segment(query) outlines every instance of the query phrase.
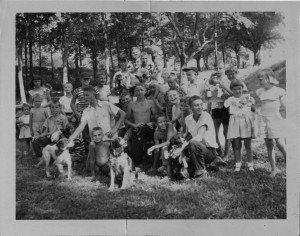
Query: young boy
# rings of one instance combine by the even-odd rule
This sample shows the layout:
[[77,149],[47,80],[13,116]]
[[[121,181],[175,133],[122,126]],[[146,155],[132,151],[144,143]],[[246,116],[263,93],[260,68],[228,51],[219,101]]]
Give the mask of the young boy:
[[[153,172],[157,171],[157,164],[160,154],[162,162],[162,167],[164,168],[158,168],[163,170],[166,165],[168,170],[168,162],[164,157],[164,151],[169,144],[169,140],[177,133],[176,130],[172,124],[167,122],[167,119],[165,114],[163,113],[159,113],[155,115],[155,119],[157,127],[154,134],[154,139],[155,145],[148,149],[147,151],[148,155],[152,155],[151,154],[154,150],[154,160],[152,169],[149,171],[153,171]],[[161,151],[159,155],[159,153],[160,149]],[[168,171],[170,173],[171,173],[169,169]]]
[[88,170],[90,166],[92,177],[92,181],[96,180],[95,174],[95,170],[99,168],[96,167],[100,167],[100,170],[105,174],[109,174],[110,170],[109,163],[110,150],[109,149],[110,144],[109,142],[105,142],[103,141],[104,135],[102,128],[101,129],[98,125],[92,129],[91,133],[92,139],[91,143],[89,145],[89,151],[88,158],[86,163],[86,167]]
[[171,123],[175,124],[178,120],[182,127],[181,132],[184,133],[185,133],[186,129],[185,120],[186,117],[191,114],[191,112],[189,104],[189,97],[183,97],[181,98],[180,99],[180,109],[181,113],[171,121]]
[[145,96],[146,92],[145,86],[141,84],[136,86],[135,91],[137,98],[136,102],[129,103],[127,112],[125,122],[128,126],[132,127],[131,146],[130,144],[131,149],[130,151],[132,160],[136,166],[141,165],[146,154],[144,151],[144,147],[146,143],[152,141],[153,136],[153,132],[151,118],[151,114],[155,113],[154,103],[151,100],[147,100]]
[[43,131],[41,135],[33,140],[32,145],[37,158],[41,158],[42,156],[42,148],[51,143],[51,136],[55,131],[59,131],[60,129],[64,129],[67,127],[68,121],[67,117],[60,113],[61,107],[60,103],[57,101],[53,101],[50,105],[51,114],[45,121],[43,125]]
[[187,95],[190,97],[196,95],[202,97],[203,93],[205,90],[205,84],[204,80],[197,78],[198,72],[197,68],[193,67],[189,67],[182,70],[187,73],[186,74],[189,84],[187,88]]
[[94,88],[99,91],[98,99],[101,101],[107,101],[109,100],[108,97],[110,94],[110,86],[105,84],[106,82],[106,77],[102,75],[101,75],[98,81],[98,83],[96,87]]
[[61,110],[67,117],[70,120],[72,116],[73,112],[71,107],[71,103],[73,96],[72,91],[73,93],[73,87],[72,83],[68,82],[67,81],[64,85],[64,89],[65,95],[63,96],[59,99],[59,103],[61,104]]

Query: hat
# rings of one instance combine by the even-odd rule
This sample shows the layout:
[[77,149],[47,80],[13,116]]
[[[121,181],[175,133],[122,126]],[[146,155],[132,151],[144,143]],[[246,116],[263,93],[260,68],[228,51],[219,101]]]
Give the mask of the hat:
[[198,69],[195,67],[186,67],[188,68],[184,68],[183,71],[186,72],[192,70],[197,73],[198,73]]
[[238,86],[241,86],[243,88],[244,87],[243,82],[239,79],[235,79],[231,81],[230,85],[230,89],[231,91],[234,87]]

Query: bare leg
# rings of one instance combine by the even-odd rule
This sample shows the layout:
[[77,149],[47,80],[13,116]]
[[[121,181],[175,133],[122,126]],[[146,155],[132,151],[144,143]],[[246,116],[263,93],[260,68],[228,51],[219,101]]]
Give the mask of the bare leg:
[[112,171],[112,167],[110,170],[110,174],[111,180],[109,191],[113,191],[114,189],[115,178],[115,174],[113,170]]
[[280,138],[276,139],[275,140],[275,141],[279,150],[280,150],[284,157],[285,159],[286,157],[286,148],[285,144],[284,139],[278,139]]
[[218,145],[218,147],[217,152],[219,156],[222,156],[222,150],[221,145],[219,139],[219,130],[221,123],[221,119],[213,119],[215,129],[216,135],[216,141]]
[[71,180],[72,164],[72,163],[70,160],[67,164],[68,170],[68,180]]
[[92,181],[95,181],[96,180],[95,171],[95,164],[96,166],[95,159],[96,161],[95,152],[95,145],[92,143],[90,143],[89,148],[89,152],[88,159],[86,164],[89,165],[90,169],[91,169]]
[[230,147],[230,140],[227,139],[228,125],[224,125],[223,123],[223,134],[225,138],[225,146],[224,155],[223,159],[228,159]]
[[273,139],[271,139],[265,138],[265,142],[267,147],[268,157],[268,158],[270,162],[271,168],[271,172],[270,176],[273,177],[275,176],[277,172],[276,165],[275,153],[274,148],[274,144]]
[[127,168],[125,168],[124,171],[122,183],[121,189],[125,189],[129,187],[130,172],[129,167]]
[[247,160],[249,163],[253,162],[252,152],[251,145],[251,138],[245,138],[244,140],[244,144],[246,151],[247,156]]
[[[45,158],[46,173],[47,177],[50,178],[51,177],[49,169],[49,166],[51,158],[49,157],[50,158]],[[44,159],[43,156],[42,159]]]

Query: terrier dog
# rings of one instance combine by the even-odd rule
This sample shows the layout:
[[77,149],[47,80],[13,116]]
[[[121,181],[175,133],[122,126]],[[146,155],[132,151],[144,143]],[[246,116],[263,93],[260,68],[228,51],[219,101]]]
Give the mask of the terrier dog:
[[[134,170],[132,159],[124,152],[124,147],[126,146],[126,142],[123,138],[118,137],[111,142],[110,151],[110,173],[111,181],[109,191],[114,191],[115,180],[116,176],[118,178],[122,178],[122,184],[121,189],[126,189],[130,187],[132,183],[132,179],[131,175]],[[134,177],[137,178],[137,172]]]
[[42,152],[43,154],[41,159],[39,163],[35,165],[35,167],[39,167],[41,165],[45,163],[46,169],[46,174],[49,179],[51,177],[49,169],[49,165],[52,157],[53,160],[54,158],[54,163],[57,167],[59,171],[60,175],[64,175],[63,164],[67,164],[68,170],[67,176],[69,181],[71,178],[71,170],[72,172],[71,165],[72,165],[71,156],[69,152],[69,148],[73,147],[75,143],[69,141],[67,138],[61,138],[56,144],[52,145],[50,144],[45,147],[44,147]]

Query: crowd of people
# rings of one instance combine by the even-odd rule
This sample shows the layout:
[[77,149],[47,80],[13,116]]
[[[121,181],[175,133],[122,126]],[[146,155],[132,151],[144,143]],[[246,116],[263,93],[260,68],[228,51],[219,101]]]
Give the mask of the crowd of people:
[[[178,71],[165,69],[161,60],[152,60],[146,52],[142,52],[137,48],[132,48],[133,61],[129,61],[125,56],[120,57],[118,62],[120,70],[113,76],[113,89],[107,83],[107,79],[104,75],[99,77],[96,86],[90,86],[91,78],[84,73],[80,78],[81,86],[74,89],[72,83],[68,82],[64,84],[64,95],[58,100],[53,100],[48,89],[43,86],[43,78],[33,76],[29,104],[23,104],[23,114],[18,118],[17,123],[20,128],[19,139],[25,142],[27,148],[24,152],[29,153],[31,144],[36,158],[41,158],[43,148],[51,142],[51,136],[55,131],[68,128],[71,134],[69,140],[74,141],[75,146],[72,152],[73,162],[80,162],[85,161],[87,169],[97,161],[97,166],[104,172],[109,170],[109,144],[106,140],[122,136],[127,142],[127,151],[136,168],[140,168],[153,173],[164,173],[171,179],[190,177],[197,179],[205,178],[209,170],[218,170],[220,165],[226,165],[230,157],[236,162],[234,171],[239,172],[242,166],[242,143],[244,143],[247,158],[246,167],[251,172],[255,171],[255,164],[252,157],[251,140],[257,137],[257,113],[260,117],[261,134],[264,138],[271,167],[271,176],[275,176],[277,172],[274,145],[274,140],[282,154],[286,156],[283,127],[283,119],[279,111],[281,106],[285,106],[285,90],[275,86],[279,83],[271,69],[261,69],[257,75],[257,82],[260,86],[256,93],[262,103],[258,113],[253,100],[244,82],[238,78],[238,69],[231,64],[224,70],[222,64],[217,62],[214,66],[214,71],[208,79],[198,78],[198,71],[196,67],[185,67],[183,71],[188,83],[179,83]],[[174,136],[183,141],[175,149],[169,150]],[[225,139],[224,152],[218,136],[221,125]],[[233,157],[229,156],[230,146],[233,151]],[[95,172],[94,167],[91,171],[95,178]],[[151,167],[145,164],[151,161]]]

